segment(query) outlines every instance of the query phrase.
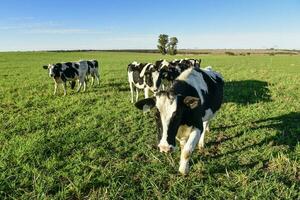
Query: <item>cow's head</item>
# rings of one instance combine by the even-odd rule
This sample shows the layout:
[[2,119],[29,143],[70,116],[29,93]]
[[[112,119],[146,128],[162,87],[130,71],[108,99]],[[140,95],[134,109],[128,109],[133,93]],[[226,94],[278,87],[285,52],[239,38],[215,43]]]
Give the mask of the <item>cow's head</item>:
[[48,69],[49,75],[51,77],[55,77],[53,78],[58,77],[60,76],[60,72],[62,67],[62,64],[60,63],[56,63],[58,64],[52,64],[44,65],[43,67],[44,69]]
[[143,69],[140,74],[140,77],[144,77],[145,83],[150,87],[152,91],[156,93],[159,89],[161,85],[161,79],[159,75],[159,72],[155,65],[149,63],[147,64],[143,64],[145,65]]
[[159,60],[158,62],[157,60],[155,65],[156,67],[159,71],[159,77],[160,79],[164,79],[170,81],[172,81],[181,73],[177,70],[176,65],[174,62],[168,62],[165,60]]
[[176,95],[174,93],[165,91],[159,91],[155,97],[144,99],[136,102],[135,106],[141,110],[146,111],[152,108],[156,107],[157,111],[157,115],[156,118],[159,138],[159,142],[158,146],[161,152],[170,152],[175,149],[176,141],[176,135],[178,131],[184,112],[188,109],[193,109],[197,108],[200,103],[200,99],[195,97],[188,96]]

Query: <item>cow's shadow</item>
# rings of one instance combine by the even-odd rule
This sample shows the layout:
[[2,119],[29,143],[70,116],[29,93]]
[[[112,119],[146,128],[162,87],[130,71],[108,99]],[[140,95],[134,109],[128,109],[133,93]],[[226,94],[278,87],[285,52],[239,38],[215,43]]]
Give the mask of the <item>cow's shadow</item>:
[[113,89],[121,92],[124,91],[130,91],[129,84],[126,83],[128,82],[115,81],[111,81],[107,83],[102,84],[104,85],[102,86],[106,89],[110,89],[108,90]]
[[264,81],[254,80],[244,80],[240,81],[233,81],[225,82],[224,91],[224,102],[227,103],[231,102],[241,104],[251,104],[263,101],[264,102],[272,101],[271,100],[270,92],[268,88],[268,83]]
[[[218,146],[227,141],[229,141],[242,136],[246,133],[244,132],[239,132],[235,135],[230,137],[224,137],[220,140],[207,143],[206,146],[210,152],[206,155],[198,156],[197,158],[193,159],[193,163],[197,163],[198,161],[202,160],[206,162],[212,159],[217,159],[222,157],[231,155],[239,152],[243,152],[252,149],[259,149],[266,145],[277,146],[284,145],[288,147],[288,152],[293,152],[300,141],[300,112],[291,112],[291,113],[250,122],[246,124],[242,124],[232,125],[228,127],[220,127],[216,129],[220,130],[230,128],[240,125],[250,126],[252,130],[269,129],[275,129],[277,133],[271,136],[267,136],[262,140],[260,142],[249,145],[220,154],[214,152],[218,147]],[[263,155],[259,160],[245,165],[234,164],[226,165],[221,165],[217,167],[212,168],[208,173],[226,173],[226,169],[237,170],[247,168],[252,168],[256,166],[258,162],[268,163],[268,160],[264,160]]]

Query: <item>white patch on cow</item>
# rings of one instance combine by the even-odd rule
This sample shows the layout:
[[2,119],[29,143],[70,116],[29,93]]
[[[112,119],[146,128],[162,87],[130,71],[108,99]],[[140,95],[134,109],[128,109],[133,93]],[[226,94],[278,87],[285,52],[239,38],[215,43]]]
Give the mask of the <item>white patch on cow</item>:
[[140,64],[141,63],[139,63],[135,61],[131,63],[131,64],[136,66]]
[[202,103],[204,102],[204,98],[202,94],[203,90],[204,92],[208,92],[208,88],[206,83],[201,73],[200,73],[196,71],[192,68],[190,68],[184,71],[178,76],[177,80],[181,80],[184,81],[196,89],[198,93]]
[[158,71],[154,71],[153,73],[152,71],[152,75],[153,85],[151,89],[153,91],[157,91],[159,88],[158,89],[159,85],[157,88],[157,82],[159,78],[159,72]]
[[143,77],[149,65],[151,65],[151,63],[149,63],[145,65],[140,74],[140,77]]
[[162,153],[163,151],[164,153],[165,149],[171,148],[169,147],[172,146],[168,144],[167,139],[168,135],[167,134],[170,121],[173,114],[176,110],[177,106],[176,100],[172,100],[167,97],[166,95],[162,95],[160,96],[156,96],[156,106],[158,109],[160,113],[163,131],[161,141],[160,139],[159,145],[158,145]]
[[162,68],[169,65],[169,62],[165,60],[163,60],[163,62],[161,64],[161,68]]

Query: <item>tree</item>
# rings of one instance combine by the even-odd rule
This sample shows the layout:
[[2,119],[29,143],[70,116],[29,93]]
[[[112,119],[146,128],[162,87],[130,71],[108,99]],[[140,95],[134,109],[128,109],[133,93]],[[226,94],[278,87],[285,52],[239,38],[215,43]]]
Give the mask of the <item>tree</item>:
[[164,56],[167,52],[167,45],[169,41],[169,37],[168,39],[169,36],[165,34],[160,34],[159,36],[158,43],[157,47],[161,54],[162,53]]
[[170,55],[176,55],[177,53],[177,47],[178,39],[176,37],[172,37],[171,36],[170,41],[167,46],[168,46],[167,50]]

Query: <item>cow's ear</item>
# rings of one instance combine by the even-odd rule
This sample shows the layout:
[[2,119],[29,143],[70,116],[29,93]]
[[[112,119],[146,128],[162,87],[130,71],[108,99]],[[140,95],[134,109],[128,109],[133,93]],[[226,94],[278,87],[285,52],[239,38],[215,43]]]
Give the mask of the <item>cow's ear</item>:
[[199,106],[201,102],[200,99],[200,98],[190,96],[186,96],[185,98],[184,96],[183,103],[189,107],[189,108],[194,109]]
[[154,96],[153,98],[147,98],[139,101],[135,103],[135,106],[139,109],[144,111],[142,112],[146,112],[148,111],[154,107],[156,103],[155,100]]
[[199,65],[201,65],[201,61],[203,60],[199,59]]
[[47,65],[43,65],[44,70],[45,69],[48,69],[48,66]]

